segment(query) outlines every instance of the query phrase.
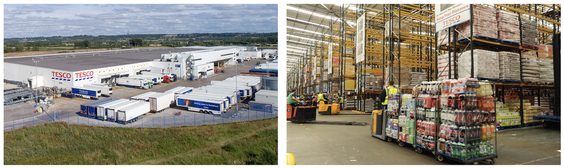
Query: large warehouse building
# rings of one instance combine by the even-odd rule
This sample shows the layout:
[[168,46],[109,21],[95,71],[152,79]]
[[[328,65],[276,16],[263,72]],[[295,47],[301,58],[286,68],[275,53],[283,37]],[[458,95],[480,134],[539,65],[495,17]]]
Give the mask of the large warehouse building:
[[176,75],[180,79],[200,78],[214,73],[215,65],[221,64],[226,65],[235,64],[234,58],[241,52],[246,50],[251,47],[231,46],[207,47],[194,47],[153,49],[134,49],[88,52],[56,54],[16,57],[8,57],[4,59],[4,80],[19,81],[29,84],[33,87],[37,86],[58,87],[68,89],[94,83],[103,83],[110,84],[115,83],[115,79],[121,77],[134,75],[142,71],[148,71],[160,73],[171,73]]

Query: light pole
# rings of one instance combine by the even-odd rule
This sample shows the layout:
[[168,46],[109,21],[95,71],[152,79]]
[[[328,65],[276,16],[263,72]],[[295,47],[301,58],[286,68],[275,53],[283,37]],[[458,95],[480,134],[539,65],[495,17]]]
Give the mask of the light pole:
[[[35,62],[36,66],[36,79],[35,83],[36,82],[35,86],[36,90],[35,89],[36,97],[36,107],[37,109],[38,97],[38,85],[37,87],[38,83],[38,70],[37,65],[39,61],[39,59],[44,59],[41,57],[37,59],[34,58],[36,57],[32,57],[32,61]],[[33,83],[34,82],[30,83],[33,84]]]

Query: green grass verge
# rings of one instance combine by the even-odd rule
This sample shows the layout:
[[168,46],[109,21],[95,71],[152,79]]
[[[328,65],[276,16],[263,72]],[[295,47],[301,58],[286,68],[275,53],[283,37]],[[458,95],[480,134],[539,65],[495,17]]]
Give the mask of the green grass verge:
[[57,164],[71,165],[88,164],[216,164],[277,164],[277,118],[235,123],[186,127],[164,128],[133,128],[101,127],[54,123],[24,128],[4,133],[4,164],[9,165],[27,164],[32,165]]

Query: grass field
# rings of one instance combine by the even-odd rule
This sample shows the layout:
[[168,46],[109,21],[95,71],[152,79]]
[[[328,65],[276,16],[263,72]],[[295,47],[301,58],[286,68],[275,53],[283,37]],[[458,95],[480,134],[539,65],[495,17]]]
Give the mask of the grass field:
[[57,165],[110,164],[155,164],[159,165],[168,164],[189,164],[207,165],[230,164],[277,164],[277,118],[235,123],[173,128],[132,128],[100,127],[54,123],[24,128],[4,133],[4,165],[20,165],[18,164],[37,165],[53,164]]

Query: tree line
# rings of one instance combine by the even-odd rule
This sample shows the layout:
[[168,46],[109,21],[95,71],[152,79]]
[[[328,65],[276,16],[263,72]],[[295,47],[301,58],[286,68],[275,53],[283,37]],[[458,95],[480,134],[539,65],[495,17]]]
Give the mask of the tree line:
[[144,34],[126,35],[104,36],[92,36],[84,35],[65,37],[61,36],[24,38],[8,38],[4,39],[4,53],[31,51],[38,51],[68,49],[88,49],[135,47],[146,47],[152,44],[159,44],[163,46],[179,47],[186,46],[208,46],[231,45],[256,45],[278,44],[277,33],[195,33],[193,34],[179,34],[175,35],[157,34]]

